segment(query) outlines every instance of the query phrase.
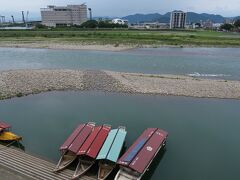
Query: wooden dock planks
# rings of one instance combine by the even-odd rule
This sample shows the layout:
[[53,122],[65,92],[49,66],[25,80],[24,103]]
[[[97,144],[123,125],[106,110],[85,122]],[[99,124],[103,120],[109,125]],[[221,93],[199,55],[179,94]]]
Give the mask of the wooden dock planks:
[[[67,169],[57,174],[52,172],[55,166],[53,163],[28,154],[22,151],[12,148],[8,148],[4,146],[0,145],[0,165],[6,168],[23,175],[35,180],[64,180],[71,179],[72,176],[74,172],[70,170]],[[97,179],[92,177],[85,176],[80,179],[87,180],[92,180]]]

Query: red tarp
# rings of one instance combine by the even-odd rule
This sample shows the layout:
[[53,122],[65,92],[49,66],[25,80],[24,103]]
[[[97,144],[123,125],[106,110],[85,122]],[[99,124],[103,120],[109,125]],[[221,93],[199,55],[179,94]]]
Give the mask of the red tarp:
[[[137,147],[143,145],[141,146],[143,146],[152,135],[157,129],[158,128],[149,128],[145,130],[141,135],[134,143],[124,154],[118,161],[118,164],[122,165],[127,166],[130,164],[133,159],[137,154],[140,149],[138,148],[143,148],[141,147],[137,148]],[[142,144],[140,145],[138,144]]]
[[89,136],[85,142],[79,150],[77,154],[78,155],[85,155],[88,150],[92,144],[94,140],[98,134],[102,127],[103,126],[97,126],[99,127],[94,127],[92,132]]
[[153,159],[155,155],[164,141],[167,136],[167,133],[164,131],[158,129],[147,142],[134,159],[129,166],[131,168],[140,173],[143,173]]
[[80,124],[73,132],[67,139],[64,143],[60,148],[60,150],[64,150],[68,148],[77,136],[81,131],[83,128],[84,126],[85,128],[86,124]]
[[109,132],[111,129],[111,127],[104,125],[99,132],[97,136],[90,147],[86,154],[88,156],[95,159],[97,156],[105,141],[107,137]]
[[4,122],[0,122],[0,128],[5,129],[6,129],[11,127],[12,126]]
[[147,128],[143,133],[120,159],[119,158],[118,164],[128,167],[140,173],[143,173],[153,159],[156,153],[160,147],[163,143],[168,134],[164,131],[160,129],[154,128]]
[[76,154],[77,154],[79,150],[88,137],[91,133],[94,127],[93,125],[89,124],[87,125],[86,125],[74,140],[70,146],[69,146],[68,150]]

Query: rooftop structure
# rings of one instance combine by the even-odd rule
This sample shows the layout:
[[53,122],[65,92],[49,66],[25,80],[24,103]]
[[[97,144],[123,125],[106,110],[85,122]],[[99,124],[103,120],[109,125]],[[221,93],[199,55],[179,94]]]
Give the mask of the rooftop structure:
[[127,25],[128,24],[128,20],[118,19],[114,19],[113,18],[112,23],[116,24]]
[[76,5],[58,6],[53,6],[51,5],[46,8],[42,8],[41,11],[42,24],[51,27],[55,27],[59,25],[65,26],[76,25],[80,25],[84,22],[87,21],[87,6],[84,4],[80,5]]
[[186,21],[187,13],[186,13],[182,11],[174,11],[171,13],[170,24],[170,28],[173,29],[179,28],[184,29],[186,25]]

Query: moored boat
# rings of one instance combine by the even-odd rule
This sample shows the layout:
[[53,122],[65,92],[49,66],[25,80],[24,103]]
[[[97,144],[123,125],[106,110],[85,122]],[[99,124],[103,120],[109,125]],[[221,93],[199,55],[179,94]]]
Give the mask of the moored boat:
[[140,180],[158,153],[165,145],[168,134],[167,132],[157,128],[147,128],[142,134],[135,142],[118,161],[119,166],[120,164],[120,169],[115,177],[115,180]]
[[118,127],[120,128],[111,130],[102,148],[97,157],[97,161],[98,159],[99,161],[98,180],[105,180],[111,173],[116,166],[116,163],[118,159],[122,149],[124,143],[127,132],[126,133],[125,127]]
[[67,139],[61,147],[60,146],[61,157],[57,165],[53,171],[56,172],[63,170],[65,168],[71,164],[77,157],[77,153],[80,148],[91,133],[95,125],[95,123],[91,123],[93,122],[85,124],[80,124]]
[[11,132],[10,131],[11,125],[8,124],[4,122],[0,122],[0,141],[18,141],[22,140],[22,137],[19,136]]
[[107,125],[102,125],[104,126],[99,126],[94,128],[91,134],[87,139],[83,145],[79,150],[77,154],[78,156],[78,164],[73,176],[72,179],[76,179],[83,175],[92,167],[96,160],[96,158],[106,139],[111,129],[111,126]]

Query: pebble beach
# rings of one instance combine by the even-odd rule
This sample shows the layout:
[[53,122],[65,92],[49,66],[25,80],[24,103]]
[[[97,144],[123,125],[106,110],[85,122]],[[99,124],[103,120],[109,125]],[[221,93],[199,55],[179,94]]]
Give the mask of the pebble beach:
[[206,79],[177,75],[171,75],[161,74],[161,75],[115,72],[111,71],[89,70],[82,71],[78,70],[60,69],[40,69],[38,70],[18,70],[4,71],[0,72],[0,99],[6,99],[14,97],[19,97],[27,95],[50,91],[61,91],[68,90],[79,91],[94,90],[108,92],[114,92],[134,94],[168,95],[181,96],[186,96],[202,98],[221,98],[240,99],[240,81]]

